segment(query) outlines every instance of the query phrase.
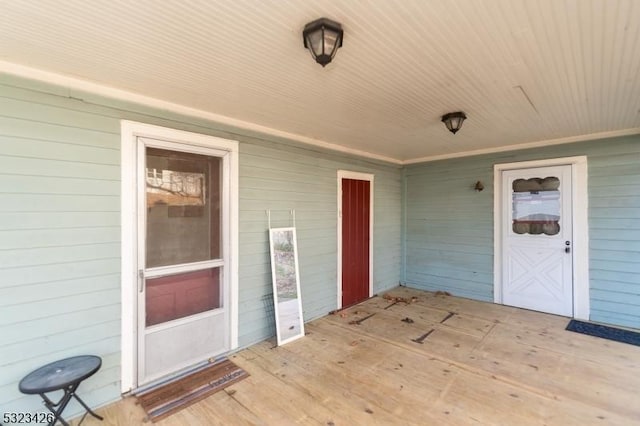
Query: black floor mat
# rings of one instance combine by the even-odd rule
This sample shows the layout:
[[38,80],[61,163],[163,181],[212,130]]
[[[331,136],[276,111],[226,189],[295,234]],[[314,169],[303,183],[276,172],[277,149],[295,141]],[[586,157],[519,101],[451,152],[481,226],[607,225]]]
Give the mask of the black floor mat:
[[640,346],[640,333],[632,331],[596,324],[584,322],[576,320],[571,320],[567,326],[566,330],[572,331],[597,337],[629,344],[633,345]]

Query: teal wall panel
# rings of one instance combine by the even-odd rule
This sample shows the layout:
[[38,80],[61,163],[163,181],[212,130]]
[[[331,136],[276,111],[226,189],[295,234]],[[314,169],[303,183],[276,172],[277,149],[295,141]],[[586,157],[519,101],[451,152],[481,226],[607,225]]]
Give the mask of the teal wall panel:
[[[258,297],[264,304],[253,307],[262,318],[257,323],[266,330],[273,330],[271,298],[272,292],[270,276],[267,210],[269,210],[273,227],[290,226],[294,223],[290,211],[295,210],[304,313],[306,319],[318,318],[336,307],[337,293],[337,170],[343,169],[375,174],[374,278],[374,290],[378,291],[395,286],[399,280],[400,217],[401,175],[399,167],[372,163],[367,160],[351,158],[338,154],[309,155],[309,148],[293,145],[287,147],[284,156],[282,144],[261,141],[240,144],[240,191],[241,249],[240,274],[248,283],[252,297]],[[245,291],[246,286],[241,286],[241,294]],[[260,340],[261,334],[252,333]],[[376,247],[382,250],[375,254]],[[390,202],[394,207],[388,208]]]
[[[421,289],[448,291],[455,295],[489,301],[493,300],[493,164],[584,155],[588,158],[589,247],[591,320],[640,328],[640,197],[637,190],[640,182],[640,135],[632,136],[552,146],[533,149],[438,161],[408,166],[403,170],[405,191],[403,233],[404,237],[403,280],[407,285]],[[483,192],[474,191],[473,186],[478,179],[486,185]]]
[[[0,353],[0,412],[42,410],[39,398],[21,395],[16,388],[20,378],[37,367],[53,360],[88,352],[102,356],[104,363],[99,373],[82,385],[82,397],[94,407],[118,399],[120,391],[120,341],[121,337],[120,264],[120,119],[126,119],[240,141],[240,202],[239,341],[242,348],[275,334],[266,210],[271,210],[273,226],[291,226],[289,210],[296,210],[304,320],[314,319],[336,308],[337,290],[337,169],[343,169],[375,174],[374,286],[375,292],[396,286],[400,279],[401,167],[386,163],[355,157],[206,121],[7,75],[0,75],[0,335],[4,338]],[[69,413],[79,413],[79,407],[71,406]]]

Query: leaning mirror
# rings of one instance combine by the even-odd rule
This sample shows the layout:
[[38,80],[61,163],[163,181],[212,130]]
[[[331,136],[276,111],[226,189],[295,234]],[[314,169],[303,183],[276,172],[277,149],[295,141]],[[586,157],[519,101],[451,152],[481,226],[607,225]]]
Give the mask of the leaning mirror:
[[298,265],[298,259],[296,243],[296,230],[292,227],[287,228],[270,228],[270,246],[275,314],[277,340],[278,346],[304,336],[304,331]]

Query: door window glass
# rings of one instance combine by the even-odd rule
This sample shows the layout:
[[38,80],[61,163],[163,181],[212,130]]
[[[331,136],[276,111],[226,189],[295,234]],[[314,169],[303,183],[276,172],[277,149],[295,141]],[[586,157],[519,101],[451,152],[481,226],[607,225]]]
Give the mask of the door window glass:
[[515,234],[556,235],[560,230],[560,216],[561,206],[560,199],[561,195],[559,190],[560,182],[559,178],[553,176],[544,178],[517,179],[512,182],[512,229]]
[[146,327],[222,307],[221,298],[220,268],[211,268],[198,271],[178,274],[157,278],[147,279],[145,295],[146,309]]
[[220,218],[222,158],[146,147],[146,196],[147,218],[146,241],[146,268],[196,262],[221,258],[221,222]]

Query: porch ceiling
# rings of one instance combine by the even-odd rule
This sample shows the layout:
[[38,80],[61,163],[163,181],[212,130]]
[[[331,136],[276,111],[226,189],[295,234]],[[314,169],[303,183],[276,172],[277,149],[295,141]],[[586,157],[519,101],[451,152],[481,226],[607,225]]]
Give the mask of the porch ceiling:
[[[235,120],[230,123],[296,139],[304,142],[319,143],[400,162],[484,152],[618,134],[640,133],[640,2],[631,0],[452,0],[354,1],[172,0],[63,0],[4,1],[2,5],[0,38],[0,70],[16,65],[41,70],[143,95]],[[341,22],[345,31],[344,46],[326,69],[317,65],[302,46],[301,31],[306,23],[322,16]],[[470,117],[454,137],[440,121],[441,114],[462,109]]]

